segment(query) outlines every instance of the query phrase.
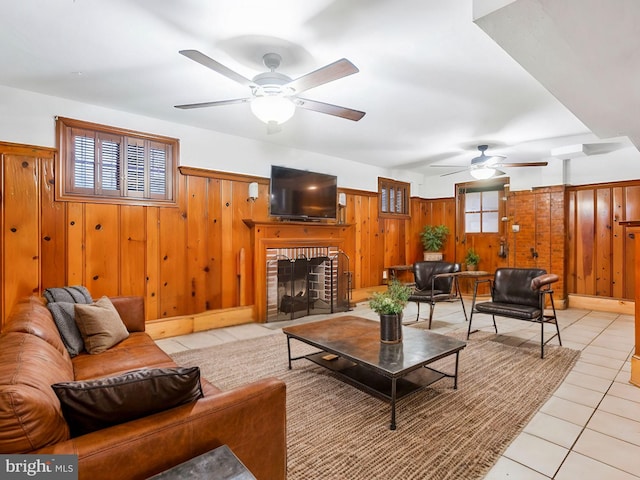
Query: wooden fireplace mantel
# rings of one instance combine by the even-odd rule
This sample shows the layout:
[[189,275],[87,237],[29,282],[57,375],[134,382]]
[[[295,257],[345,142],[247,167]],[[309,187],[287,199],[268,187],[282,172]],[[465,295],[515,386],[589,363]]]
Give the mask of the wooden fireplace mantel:
[[255,319],[259,322],[265,322],[267,318],[266,279],[266,257],[267,249],[278,248],[289,248],[313,246],[324,247],[334,246],[344,251],[346,243],[352,236],[353,224],[347,224],[293,221],[259,221],[246,219],[242,221],[251,229],[251,243],[253,247],[253,275],[255,302]]

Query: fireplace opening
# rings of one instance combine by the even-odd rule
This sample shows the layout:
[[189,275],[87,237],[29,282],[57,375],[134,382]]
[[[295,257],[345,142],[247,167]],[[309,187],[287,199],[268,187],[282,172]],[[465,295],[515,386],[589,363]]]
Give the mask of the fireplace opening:
[[315,314],[326,314],[349,310],[351,281],[347,255],[332,247],[321,248],[313,247],[304,247],[295,249],[267,249],[267,322],[289,320]]

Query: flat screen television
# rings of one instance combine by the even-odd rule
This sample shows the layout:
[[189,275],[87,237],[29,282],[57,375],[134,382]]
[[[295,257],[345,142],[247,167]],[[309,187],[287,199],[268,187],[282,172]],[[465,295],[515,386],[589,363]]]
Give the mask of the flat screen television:
[[270,216],[291,220],[337,220],[337,177],[332,175],[272,165],[270,183]]

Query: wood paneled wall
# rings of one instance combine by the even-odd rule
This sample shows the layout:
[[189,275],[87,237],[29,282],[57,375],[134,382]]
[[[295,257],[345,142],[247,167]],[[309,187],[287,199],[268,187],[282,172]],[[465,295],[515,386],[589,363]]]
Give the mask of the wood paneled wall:
[[[96,298],[102,295],[144,295],[148,319],[159,319],[254,303],[251,236],[244,219],[268,220],[268,179],[181,167],[177,207],[104,204],[54,201],[55,150],[0,142],[2,205],[1,263],[0,268],[2,321],[19,298],[40,293],[47,287],[85,284]],[[591,186],[547,188],[509,194],[508,219],[506,234],[510,254],[503,263],[512,266],[539,266],[561,274],[563,283],[558,292],[632,299],[635,286],[633,272],[624,266],[634,264],[633,241],[619,221],[640,219],[640,181]],[[445,258],[461,262],[463,253],[456,249],[456,199],[411,199],[409,218],[379,218],[377,192],[342,189],[348,201],[342,211],[344,222],[353,226],[345,243],[355,289],[381,284],[386,266],[408,264],[423,258],[419,234],[425,224],[447,224],[455,236],[446,243]],[[259,183],[259,199],[248,200],[248,184],[255,181]],[[495,257],[499,245],[491,245],[481,256]],[[500,260],[480,266],[490,271]],[[509,228],[515,222],[521,226],[516,235]]]
[[[105,295],[141,295],[145,297],[147,320],[199,313],[203,311],[254,304],[251,232],[243,219],[264,220],[268,218],[268,179],[182,167],[179,181],[177,206],[147,206],[55,201],[54,150],[0,142],[2,205],[1,266],[2,321],[19,298],[33,294],[40,295],[45,288],[69,285],[86,285],[94,297]],[[379,221],[377,193],[345,190],[346,195],[345,222],[353,225],[345,250],[350,259],[354,288],[379,285],[387,262],[404,263],[406,220]],[[248,199],[248,184],[255,181],[259,183],[259,198],[254,201]],[[392,247],[385,247],[386,231],[392,242]]]
[[445,261],[456,261],[456,245],[455,241],[456,235],[456,205],[455,198],[446,198],[428,199],[412,198],[411,209],[411,219],[408,236],[409,242],[406,259],[407,263],[411,263],[423,260],[423,248],[420,235],[425,225],[437,225],[444,224],[449,228],[450,234],[443,248],[443,256]]
[[633,266],[635,261],[634,235],[619,222],[640,220],[640,181],[611,183],[568,188],[568,230],[569,234],[568,251],[568,273],[567,278],[568,288],[571,293],[626,299],[634,299],[635,279]]

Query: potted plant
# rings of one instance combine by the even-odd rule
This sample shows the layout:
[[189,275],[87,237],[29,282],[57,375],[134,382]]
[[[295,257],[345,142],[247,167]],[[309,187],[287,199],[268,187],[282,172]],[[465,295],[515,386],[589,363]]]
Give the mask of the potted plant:
[[480,256],[477,254],[473,248],[470,248],[467,252],[465,258],[465,262],[467,270],[471,271],[475,271],[480,260]]
[[424,251],[424,261],[440,261],[443,257],[441,250],[446,240],[449,233],[449,229],[446,225],[440,224],[442,225],[425,225],[420,235]]
[[386,343],[399,343],[402,339],[402,312],[407,303],[412,291],[410,287],[405,285],[394,279],[389,285],[386,291],[374,293],[369,302],[370,308],[380,315],[380,322],[381,342]]

